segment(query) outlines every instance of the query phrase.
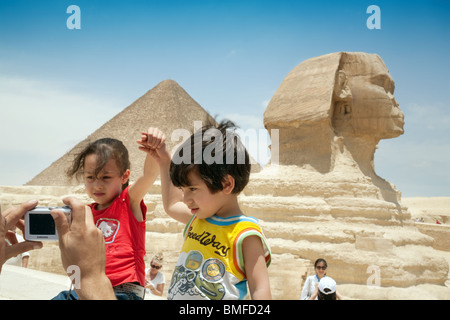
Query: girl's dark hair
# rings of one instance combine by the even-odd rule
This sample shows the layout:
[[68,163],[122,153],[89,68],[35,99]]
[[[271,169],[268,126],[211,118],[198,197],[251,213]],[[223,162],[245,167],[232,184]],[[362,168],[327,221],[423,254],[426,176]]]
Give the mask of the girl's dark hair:
[[[113,138],[103,138],[87,145],[80,153],[76,155],[72,165],[66,172],[67,176],[71,179],[74,175],[77,178],[84,173],[84,161],[87,156],[93,154],[97,155],[97,165],[94,174],[97,177],[108,161],[110,159],[114,159],[120,171],[120,174],[123,175],[127,169],[130,169],[130,164],[128,150],[121,141]],[[123,189],[128,186],[128,181],[123,185]]]
[[188,178],[188,174],[195,170],[207,186],[210,192],[214,193],[223,190],[223,183],[228,174],[232,176],[236,182],[232,193],[240,193],[248,183],[251,169],[250,157],[239,137],[234,131],[236,127],[234,123],[230,121],[223,121],[217,125],[207,125],[190,136],[177,150],[174,154],[170,167],[170,177],[175,187],[185,187],[190,185]]

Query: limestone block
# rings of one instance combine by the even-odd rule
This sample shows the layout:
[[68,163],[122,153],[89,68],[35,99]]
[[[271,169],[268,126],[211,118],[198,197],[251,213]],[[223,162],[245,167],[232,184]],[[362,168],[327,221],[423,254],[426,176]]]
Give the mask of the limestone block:
[[301,291],[309,270],[310,264],[309,260],[302,259],[292,254],[272,254],[272,262],[268,270],[269,271],[269,275],[272,298],[280,300],[299,300],[301,295]]
[[381,252],[383,253],[392,252],[393,248],[393,245],[392,240],[388,239],[373,237],[357,236],[356,239],[355,244],[355,248],[357,249],[371,251]]
[[446,251],[450,251],[450,225],[437,224],[425,223],[416,223],[415,225],[419,231],[427,235],[431,236],[434,240],[433,247],[436,249]]

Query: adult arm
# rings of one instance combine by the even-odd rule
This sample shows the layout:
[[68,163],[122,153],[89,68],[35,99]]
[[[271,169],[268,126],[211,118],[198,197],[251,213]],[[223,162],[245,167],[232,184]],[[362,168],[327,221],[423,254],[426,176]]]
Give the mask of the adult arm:
[[101,231],[95,225],[90,207],[84,205],[74,197],[67,197],[62,200],[67,205],[72,206],[72,222],[70,226],[63,212],[59,209],[55,209],[51,211],[59,237],[59,246],[61,253],[61,258],[64,269],[79,271],[79,278],[74,277],[74,288],[80,299],[86,300],[93,299],[97,300],[116,299],[111,283],[105,273],[105,267],[106,261],[104,237]]

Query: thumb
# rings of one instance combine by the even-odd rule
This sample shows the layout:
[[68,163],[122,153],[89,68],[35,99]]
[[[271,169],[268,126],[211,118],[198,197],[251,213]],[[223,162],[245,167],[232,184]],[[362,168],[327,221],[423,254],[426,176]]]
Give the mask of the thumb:
[[42,242],[26,241],[24,241],[5,248],[5,255],[7,259],[14,257],[18,255],[27,251],[30,251],[34,249],[39,249],[43,246]]
[[65,215],[61,210],[57,209],[53,209],[50,213],[53,218],[55,222],[55,226],[59,237],[60,238],[68,232],[69,232],[69,227],[67,219]]

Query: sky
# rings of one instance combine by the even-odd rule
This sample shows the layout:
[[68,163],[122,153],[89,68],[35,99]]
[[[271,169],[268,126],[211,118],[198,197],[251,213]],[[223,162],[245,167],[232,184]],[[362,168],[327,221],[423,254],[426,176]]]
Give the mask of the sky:
[[[263,130],[263,113],[269,101],[287,74],[303,60],[329,53],[343,51],[358,51],[378,54],[387,66],[396,86],[394,95],[405,115],[405,133],[398,138],[380,141],[374,160],[376,173],[396,186],[404,197],[450,196],[450,0],[333,1],[241,0],[178,1],[170,0],[125,1],[101,0],[50,0],[42,1],[0,0],[0,185],[23,185],[114,116],[160,82],[167,79],[175,80],[195,100],[212,115],[233,120],[244,130],[249,128]],[[73,4],[80,9],[79,17],[73,10],[66,11]],[[368,9],[372,4],[378,7],[378,13]],[[267,158],[255,156],[263,165]],[[373,28],[375,21],[380,28]]]

